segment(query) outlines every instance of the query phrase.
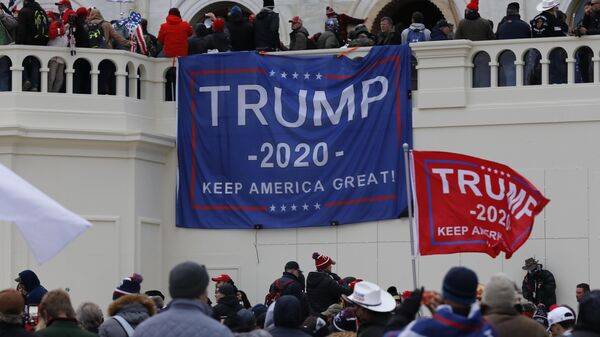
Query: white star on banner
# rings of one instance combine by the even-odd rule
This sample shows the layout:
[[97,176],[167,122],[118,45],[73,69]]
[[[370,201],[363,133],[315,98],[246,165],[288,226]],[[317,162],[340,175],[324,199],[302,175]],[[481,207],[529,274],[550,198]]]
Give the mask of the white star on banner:
[[309,205],[307,205],[306,203],[301,207],[306,211],[310,210],[309,209]]
[[276,206],[272,205],[271,204],[270,210],[271,212],[275,212],[276,210]]
[[275,76],[276,72],[273,70],[272,69],[269,73],[269,74],[271,77]]
[[297,210],[297,206],[294,204],[292,204],[291,209],[292,211],[296,211]]
[[286,211],[286,207],[287,206],[283,205],[280,207],[282,212],[285,212]]
[[284,73],[281,73],[281,78],[287,78],[287,74],[288,75],[286,72],[282,72]]
[[317,80],[321,80],[323,76],[321,73],[317,73],[316,78]]
[[315,203],[317,204],[314,204],[315,209],[321,209],[321,205],[319,203]]
[[295,72],[292,74],[293,78],[294,79],[298,79],[299,74],[296,72]]
[[310,74],[309,73],[305,73],[304,75],[304,79],[310,79]]

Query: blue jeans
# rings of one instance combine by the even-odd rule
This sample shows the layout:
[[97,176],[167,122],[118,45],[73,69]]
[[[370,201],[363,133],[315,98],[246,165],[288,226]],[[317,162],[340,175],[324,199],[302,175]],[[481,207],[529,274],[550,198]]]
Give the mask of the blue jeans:
[[11,65],[11,62],[9,58],[5,56],[0,58],[0,91],[9,91],[11,90],[12,78],[12,73],[10,69]]

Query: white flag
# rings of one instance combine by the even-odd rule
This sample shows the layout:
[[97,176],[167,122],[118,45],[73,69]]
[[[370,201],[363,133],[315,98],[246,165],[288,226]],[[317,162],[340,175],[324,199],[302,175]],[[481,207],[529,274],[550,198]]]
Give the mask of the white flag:
[[88,221],[68,210],[4,166],[0,163],[0,220],[14,222],[17,226],[32,251],[35,258],[40,265],[48,261],[56,255],[71,241],[88,229],[91,225]]

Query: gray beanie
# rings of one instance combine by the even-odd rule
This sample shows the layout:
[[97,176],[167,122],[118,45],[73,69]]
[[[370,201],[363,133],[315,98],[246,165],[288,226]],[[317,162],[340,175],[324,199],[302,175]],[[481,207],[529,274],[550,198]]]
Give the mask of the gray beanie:
[[507,275],[500,273],[493,276],[485,287],[482,303],[492,308],[510,308],[514,306],[516,301],[516,284]]
[[196,263],[187,261],[179,264],[170,271],[169,280],[169,291],[172,298],[177,298],[196,299],[205,292],[209,282],[209,277],[205,266]]

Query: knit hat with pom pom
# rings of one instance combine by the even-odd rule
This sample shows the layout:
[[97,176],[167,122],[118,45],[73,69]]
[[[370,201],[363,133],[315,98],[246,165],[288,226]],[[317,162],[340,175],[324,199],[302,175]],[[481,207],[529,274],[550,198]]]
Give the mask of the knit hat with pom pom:
[[317,252],[313,253],[312,257],[315,261],[315,263],[317,270],[321,270],[325,269],[332,264],[335,265],[335,261],[334,261],[329,257],[325,255],[324,255]]
[[144,278],[139,274],[135,273],[130,277],[123,279],[121,284],[114,290],[112,299],[115,300],[124,295],[135,294],[140,294],[141,284]]

